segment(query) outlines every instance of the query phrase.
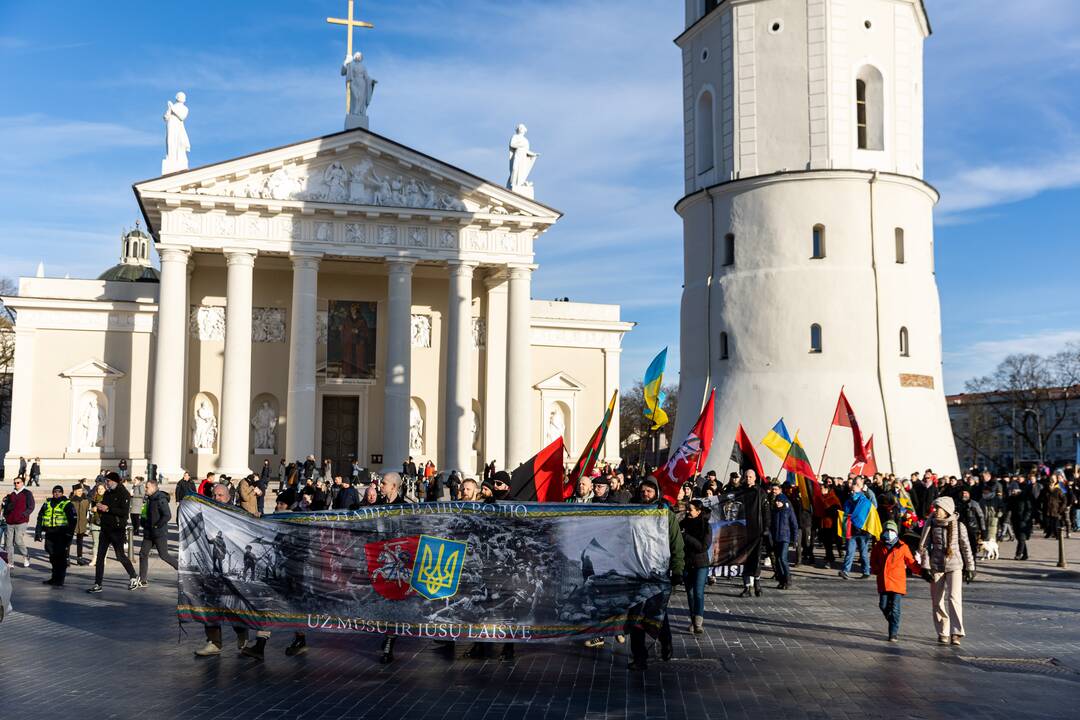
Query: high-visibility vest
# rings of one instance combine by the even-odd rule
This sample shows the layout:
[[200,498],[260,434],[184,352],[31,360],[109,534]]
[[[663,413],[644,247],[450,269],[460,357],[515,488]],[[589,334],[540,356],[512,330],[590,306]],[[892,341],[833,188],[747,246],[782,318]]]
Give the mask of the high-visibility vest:
[[66,527],[69,523],[66,513],[66,509],[71,501],[66,499],[56,504],[47,501],[43,509],[42,525],[45,530]]

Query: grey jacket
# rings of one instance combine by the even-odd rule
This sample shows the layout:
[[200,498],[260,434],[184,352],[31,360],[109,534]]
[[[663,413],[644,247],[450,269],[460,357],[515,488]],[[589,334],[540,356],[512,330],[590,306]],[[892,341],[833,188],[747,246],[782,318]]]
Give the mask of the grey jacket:
[[[932,517],[924,526],[919,546],[922,568],[938,573],[963,570],[975,570],[975,562],[967,533],[955,513],[942,522]],[[952,551],[950,555],[946,555],[950,524],[954,525],[952,536]]]

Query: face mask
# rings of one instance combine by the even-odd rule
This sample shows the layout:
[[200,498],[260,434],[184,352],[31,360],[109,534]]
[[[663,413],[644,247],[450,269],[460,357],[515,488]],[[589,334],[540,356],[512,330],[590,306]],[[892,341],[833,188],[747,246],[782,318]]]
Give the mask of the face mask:
[[882,538],[887,545],[891,547],[897,543],[898,539],[898,535],[896,531],[891,530],[887,530],[883,532]]

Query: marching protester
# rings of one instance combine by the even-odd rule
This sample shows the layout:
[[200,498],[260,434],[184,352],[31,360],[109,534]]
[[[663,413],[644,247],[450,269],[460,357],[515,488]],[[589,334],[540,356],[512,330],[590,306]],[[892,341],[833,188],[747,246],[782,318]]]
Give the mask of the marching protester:
[[789,562],[789,547],[799,538],[799,529],[798,522],[788,497],[781,490],[780,485],[774,483],[771,487],[771,504],[770,537],[776,560],[776,575],[778,582],[777,589],[784,590],[790,587],[791,572]]
[[13,482],[14,490],[4,498],[2,507],[3,517],[6,524],[4,535],[4,546],[8,555],[8,568],[14,568],[16,551],[21,550],[24,558],[23,567],[30,567],[30,558],[26,543],[25,535],[29,521],[35,506],[35,502],[32,492],[24,486],[24,480],[17,476]]
[[70,500],[63,493],[63,486],[57,485],[52,488],[52,497],[46,500],[38,514],[34,541],[40,541],[44,533],[44,547],[51,566],[51,577],[42,583],[56,587],[63,587],[68,564],[69,550],[77,521],[75,509]]
[[117,558],[129,576],[129,589],[133,590],[138,587],[137,575],[133,566],[124,549],[126,529],[130,507],[130,497],[117,473],[109,472],[106,476],[106,490],[100,500],[95,506],[100,518],[100,536],[97,545],[94,583],[86,592],[99,593],[103,591],[102,584],[106,554],[111,546],[114,550]]
[[[220,624],[206,624],[203,629],[207,641],[205,646],[195,651],[194,655],[201,658],[219,656],[222,651],[223,640],[222,635],[222,628]],[[229,487],[222,483],[212,486],[211,496],[214,501],[224,505],[229,505]],[[233,628],[237,639],[237,648],[242,651],[247,643],[248,635],[248,628],[236,624]]]
[[959,645],[964,634],[962,603],[962,581],[971,582],[975,576],[975,563],[967,532],[961,527],[955,509],[955,503],[951,497],[940,497],[933,502],[934,514],[923,530],[918,551],[922,559],[923,577],[931,583],[931,597],[939,643]]
[[[869,551],[869,544],[870,534],[862,528],[858,527],[853,523],[845,521],[843,529],[846,546],[845,555],[842,568],[839,573],[840,577],[848,579],[853,568],[856,550],[860,556],[863,578],[870,578]],[[863,476],[858,476],[852,481],[851,492],[844,502],[844,512],[846,518],[850,518],[856,509],[861,495],[870,499],[876,507],[877,502],[874,493],[866,488]]]
[[768,504],[768,498],[758,483],[757,473],[752,469],[746,469],[742,485],[747,489],[747,495],[745,500],[746,512],[747,555],[743,569],[743,578],[744,588],[739,597],[750,597],[752,592],[757,598],[762,595],[760,580],[761,556],[764,549],[763,545],[769,536],[771,515]]
[[[660,658],[664,661],[670,660],[673,654],[673,643],[667,609],[667,597],[660,596],[658,600],[651,600],[630,610],[630,642],[632,659],[628,666],[631,671],[643,671],[647,669],[648,651],[646,644],[646,633],[656,637],[660,645]],[[670,554],[669,569],[672,585],[682,582],[684,571],[684,549],[683,536],[675,516],[667,502],[661,498],[659,486],[654,478],[646,476],[639,485],[639,505],[655,505],[667,509],[669,550]],[[654,602],[662,602],[662,606],[653,606]],[[661,616],[658,626],[654,620]]]
[[712,539],[711,527],[709,523],[710,511],[699,498],[690,502],[687,515],[679,523],[683,539],[685,563],[685,585],[688,607],[691,617],[690,632],[701,635],[704,631],[704,598],[707,575],[711,562],[710,551]]
[[916,561],[907,544],[900,541],[898,526],[895,521],[890,520],[886,522],[880,541],[876,542],[871,553],[871,569],[877,579],[877,590],[879,594],[879,607],[888,624],[888,641],[898,642],[901,618],[901,599],[906,593],[907,586],[906,569],[917,575],[922,575],[922,568]]
[[[382,476],[379,484],[382,497],[381,505],[388,506],[403,505],[407,503],[401,495],[402,478],[400,474],[393,472],[389,472]],[[393,634],[386,634],[382,643],[380,663],[386,665],[393,662],[393,650],[397,637]]]
[[1034,504],[1030,491],[1017,484],[1010,489],[1010,496],[1006,504],[1006,514],[1016,541],[1015,560],[1028,560],[1027,541],[1030,537],[1033,529]]
[[168,524],[171,518],[168,494],[160,489],[156,480],[148,480],[145,485],[146,500],[144,505],[143,528],[143,537],[140,549],[138,587],[143,588],[148,587],[148,568],[151,549],[156,549],[160,559],[173,568],[174,571],[178,570],[177,560],[172,556],[168,546]]

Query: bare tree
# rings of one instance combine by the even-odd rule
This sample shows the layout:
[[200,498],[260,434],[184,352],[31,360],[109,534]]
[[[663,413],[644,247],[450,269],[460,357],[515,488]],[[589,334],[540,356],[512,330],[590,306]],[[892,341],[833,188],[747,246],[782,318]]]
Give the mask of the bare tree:
[[1000,465],[1002,448],[1000,431],[1004,426],[995,413],[983,402],[974,402],[965,405],[963,419],[960,423],[953,423],[955,439],[970,450],[974,465],[985,464],[991,466]]
[[[7,426],[10,422],[15,346],[15,335],[14,330],[15,312],[0,300],[0,427]],[[0,278],[0,297],[17,295],[17,284],[11,278]]]
[[1080,343],[1071,343],[1062,351],[1054,355],[1017,354],[1006,357],[990,375],[968,381],[965,388],[969,392],[992,394],[997,401],[986,405],[1000,425],[1009,428],[1025,447],[1030,449],[1042,463],[1045,459],[1045,450],[1055,431],[1066,421],[1069,411],[1075,408],[1080,397]]
[[[640,441],[651,432],[651,423],[644,415],[645,406],[643,380],[637,380],[631,389],[622,393],[620,399],[620,446],[623,450],[623,456],[640,457]],[[669,417],[669,423],[659,432],[671,433],[678,404],[678,388],[674,385],[663,386],[665,397],[662,407]]]

